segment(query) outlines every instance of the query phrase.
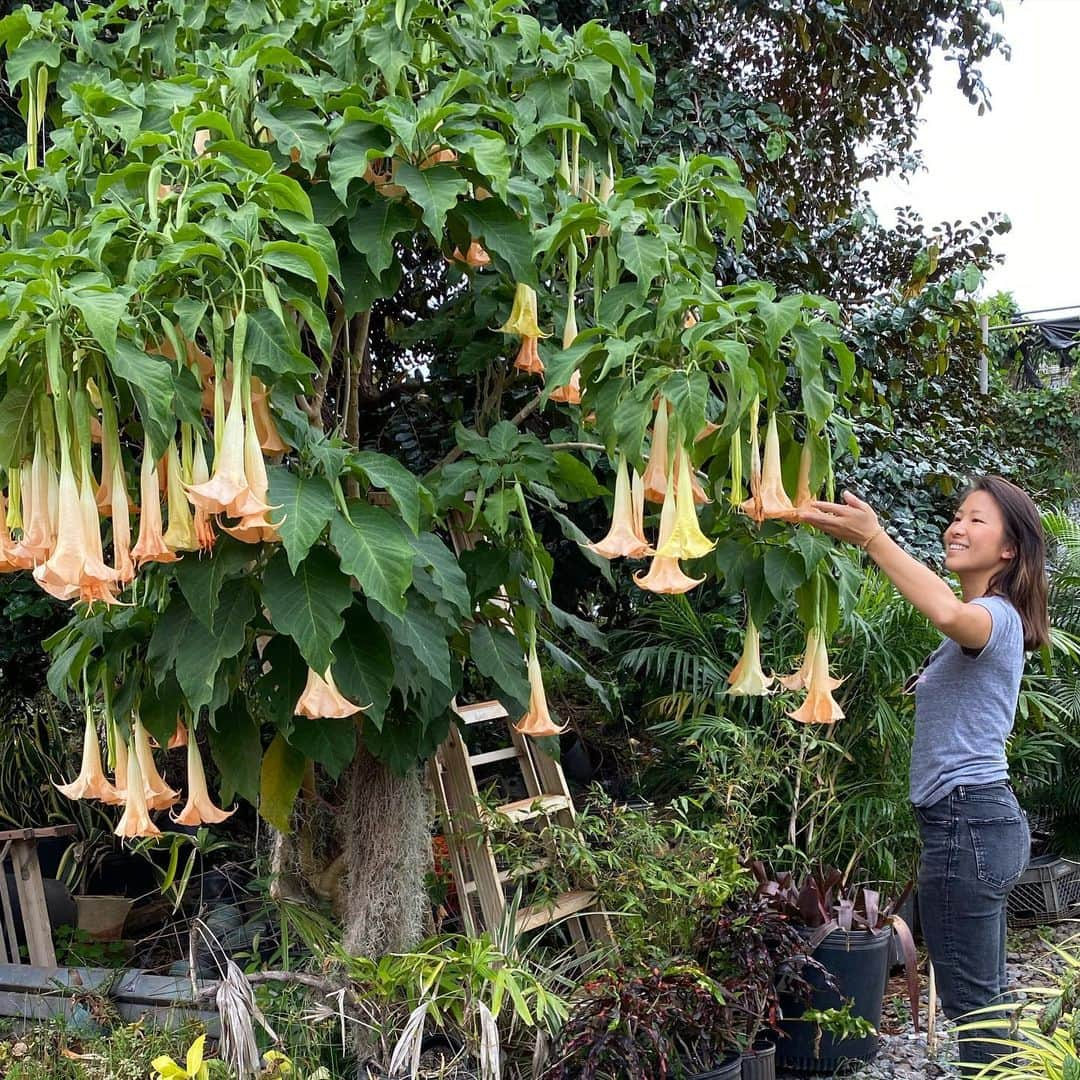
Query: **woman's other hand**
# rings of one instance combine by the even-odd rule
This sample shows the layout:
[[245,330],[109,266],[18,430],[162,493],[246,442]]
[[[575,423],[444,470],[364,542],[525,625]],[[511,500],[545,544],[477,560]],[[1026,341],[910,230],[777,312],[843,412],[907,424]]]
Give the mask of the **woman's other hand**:
[[881,529],[877,516],[873,508],[849,492],[843,491],[843,503],[832,503],[825,501],[812,501],[799,511],[799,522],[811,525],[838,539],[862,546],[874,537]]

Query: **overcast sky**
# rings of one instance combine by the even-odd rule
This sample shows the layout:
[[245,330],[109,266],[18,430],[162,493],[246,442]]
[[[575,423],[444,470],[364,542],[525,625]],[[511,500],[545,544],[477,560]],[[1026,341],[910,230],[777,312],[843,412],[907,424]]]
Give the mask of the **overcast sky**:
[[1004,33],[1012,48],[1011,61],[995,60],[984,66],[985,83],[990,87],[992,108],[981,117],[956,88],[955,65],[938,62],[931,92],[922,109],[923,124],[919,142],[927,169],[907,184],[894,180],[878,182],[869,189],[881,219],[891,220],[893,206],[911,204],[928,222],[975,219],[991,209],[1005,212],[1012,221],[1012,232],[996,241],[1007,261],[989,277],[989,291],[1012,290],[1022,310],[1080,304],[1080,106],[1080,0],[1005,0]]

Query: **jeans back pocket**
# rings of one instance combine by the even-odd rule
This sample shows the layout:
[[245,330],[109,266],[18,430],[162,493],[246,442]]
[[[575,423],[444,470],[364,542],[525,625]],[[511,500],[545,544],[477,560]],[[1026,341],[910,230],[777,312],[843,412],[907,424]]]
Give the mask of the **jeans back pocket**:
[[982,882],[997,888],[1007,889],[1013,885],[1028,866],[1030,855],[1030,834],[1027,824],[1021,815],[1014,812],[1006,815],[968,819],[967,823],[970,831],[978,877]]

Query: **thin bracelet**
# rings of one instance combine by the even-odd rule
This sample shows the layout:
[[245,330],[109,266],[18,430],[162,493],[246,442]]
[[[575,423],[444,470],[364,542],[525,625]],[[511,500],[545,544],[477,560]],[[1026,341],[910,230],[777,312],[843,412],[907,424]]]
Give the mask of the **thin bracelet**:
[[866,538],[859,546],[865,551],[868,551],[869,545],[881,534],[886,531],[883,526],[879,525],[877,529]]

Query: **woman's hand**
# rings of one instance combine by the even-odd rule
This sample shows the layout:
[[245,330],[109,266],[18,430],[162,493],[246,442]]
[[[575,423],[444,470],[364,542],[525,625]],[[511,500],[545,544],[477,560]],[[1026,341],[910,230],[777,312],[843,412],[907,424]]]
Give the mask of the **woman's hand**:
[[842,503],[832,503],[825,501],[814,501],[799,511],[799,521],[815,527],[838,539],[862,546],[879,532],[880,527],[876,513],[869,505],[845,490]]

